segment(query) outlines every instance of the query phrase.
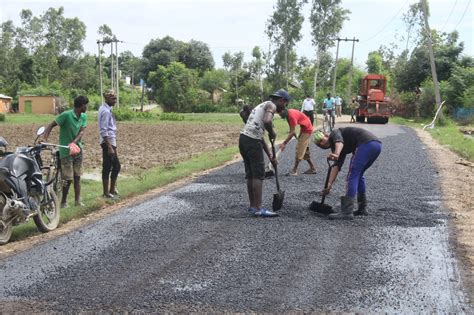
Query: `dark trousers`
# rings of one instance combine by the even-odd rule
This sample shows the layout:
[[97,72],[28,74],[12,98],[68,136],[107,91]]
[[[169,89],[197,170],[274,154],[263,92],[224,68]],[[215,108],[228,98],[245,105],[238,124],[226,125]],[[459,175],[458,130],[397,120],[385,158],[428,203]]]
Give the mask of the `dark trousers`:
[[312,125],[314,125],[314,111],[308,111],[304,110],[303,113],[307,116],[308,116],[310,120]]
[[101,144],[102,150],[103,161],[102,164],[102,179],[108,180],[110,175],[111,180],[117,179],[119,173],[121,168],[121,166],[120,162],[118,158],[116,147],[112,146],[115,154],[114,155],[110,155],[108,151],[108,146],[104,143]]

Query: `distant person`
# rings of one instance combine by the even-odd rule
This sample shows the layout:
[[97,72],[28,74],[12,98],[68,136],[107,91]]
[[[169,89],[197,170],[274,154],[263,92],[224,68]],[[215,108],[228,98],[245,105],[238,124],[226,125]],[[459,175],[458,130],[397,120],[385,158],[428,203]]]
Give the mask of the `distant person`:
[[314,126],[314,110],[315,102],[312,97],[308,94],[302,104],[302,106],[301,110],[310,120],[312,126]]
[[105,102],[100,107],[98,113],[98,122],[100,141],[100,145],[102,149],[102,158],[103,156],[102,169],[103,197],[108,198],[116,198],[118,195],[117,184],[117,180],[121,167],[117,152],[117,131],[116,120],[112,112],[112,108],[116,105],[116,94],[114,90],[109,90],[104,93]]
[[299,111],[294,109],[279,108],[281,109],[277,110],[281,117],[286,119],[290,128],[287,138],[279,145],[282,152],[288,143],[296,134],[296,126],[300,125],[300,134],[298,135],[295,156],[295,160],[293,168],[287,175],[294,176],[298,175],[297,171],[299,163],[304,159],[309,165],[309,169],[302,173],[305,174],[316,174],[317,170],[311,159],[309,146],[313,129],[313,127],[308,117]]
[[334,99],[335,101],[336,116],[338,117],[342,117],[342,98],[337,95]]
[[[89,101],[86,96],[77,96],[74,100],[74,109],[64,111],[56,117],[54,121],[47,126],[44,135],[45,142],[48,140],[50,133],[55,126],[59,126],[59,144],[63,146],[74,147],[69,149],[59,147],[59,152],[61,169],[63,182],[61,183],[62,187],[61,208],[68,208],[67,197],[72,180],[74,182],[75,202],[75,206],[84,206],[81,200],[81,188],[80,177],[82,176],[83,154],[83,145],[81,141],[87,126],[87,119],[86,112]],[[78,147],[78,153],[74,152]]]
[[332,122],[333,127],[335,123],[335,100],[331,95],[330,93],[327,93],[326,97],[323,101],[323,114],[326,112],[329,116]]
[[[365,129],[354,127],[337,128],[329,134],[324,133],[320,131],[316,132],[314,138],[315,144],[322,149],[331,149],[332,152],[327,157],[329,160],[336,161],[331,171],[328,183],[328,187],[322,193],[327,194],[330,192],[338,174],[341,169],[347,154],[352,153],[348,174],[346,180],[346,195],[341,197],[341,211],[338,213],[328,215],[330,219],[347,219],[352,220],[354,215],[368,215],[367,206],[366,187],[364,173],[374,162],[378,157],[381,151],[382,147],[381,141],[373,134]],[[358,210],[353,213],[355,200],[356,195],[358,203]]]
[[355,116],[356,118],[357,110],[359,108],[359,104],[355,97],[353,97],[350,106],[351,114],[351,118],[350,123],[355,123],[356,121]]
[[262,207],[262,197],[263,181],[265,178],[265,165],[263,152],[265,151],[272,164],[276,164],[275,158],[269,150],[263,139],[266,130],[270,138],[274,141],[276,137],[272,122],[274,114],[277,110],[281,110],[288,104],[290,97],[288,93],[284,90],[279,90],[270,96],[270,100],[262,103],[254,108],[249,116],[246,124],[240,133],[239,140],[239,150],[244,162],[245,168],[245,174],[247,185],[247,189],[250,205],[247,211],[252,214],[263,217],[273,217],[279,215],[272,211]]

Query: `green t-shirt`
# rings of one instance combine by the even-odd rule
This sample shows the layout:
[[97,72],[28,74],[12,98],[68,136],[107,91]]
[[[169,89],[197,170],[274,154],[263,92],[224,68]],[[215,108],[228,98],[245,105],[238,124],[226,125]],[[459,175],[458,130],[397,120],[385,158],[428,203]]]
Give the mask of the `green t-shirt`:
[[[60,126],[59,144],[67,146],[73,141],[78,134],[81,128],[87,126],[87,116],[85,113],[81,113],[79,119],[74,111],[75,110],[67,110],[62,113],[55,119],[56,123]],[[60,158],[63,158],[69,156],[69,149],[63,148],[59,148]],[[80,140],[77,144],[81,149],[82,154],[82,144]]]

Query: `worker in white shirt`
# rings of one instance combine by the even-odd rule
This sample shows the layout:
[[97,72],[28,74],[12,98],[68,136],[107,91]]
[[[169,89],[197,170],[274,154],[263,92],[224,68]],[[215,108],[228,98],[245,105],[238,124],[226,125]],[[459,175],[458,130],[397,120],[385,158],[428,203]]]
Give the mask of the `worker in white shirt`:
[[303,102],[301,110],[305,115],[309,117],[310,120],[312,125],[314,125],[314,109],[315,103],[313,99],[312,99],[310,95],[306,95],[306,97],[304,101]]

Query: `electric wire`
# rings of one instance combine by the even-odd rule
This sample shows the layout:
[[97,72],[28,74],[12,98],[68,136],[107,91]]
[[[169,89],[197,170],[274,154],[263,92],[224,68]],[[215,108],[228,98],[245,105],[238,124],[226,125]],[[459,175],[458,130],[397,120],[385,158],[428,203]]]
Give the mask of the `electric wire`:
[[376,37],[382,33],[395,19],[405,7],[409,0],[407,0],[401,7],[397,13],[390,19],[388,23],[374,35],[366,39],[364,39],[360,41],[361,43],[366,42]]
[[467,5],[461,18],[457,24],[454,28],[455,31],[463,19],[466,13],[468,8],[470,7],[471,1],[472,0],[469,0]]
[[443,31],[445,28],[453,12],[455,7],[456,7],[457,1],[458,0],[455,0],[454,5],[453,5],[449,14],[443,26],[444,27],[441,27],[440,31]]

